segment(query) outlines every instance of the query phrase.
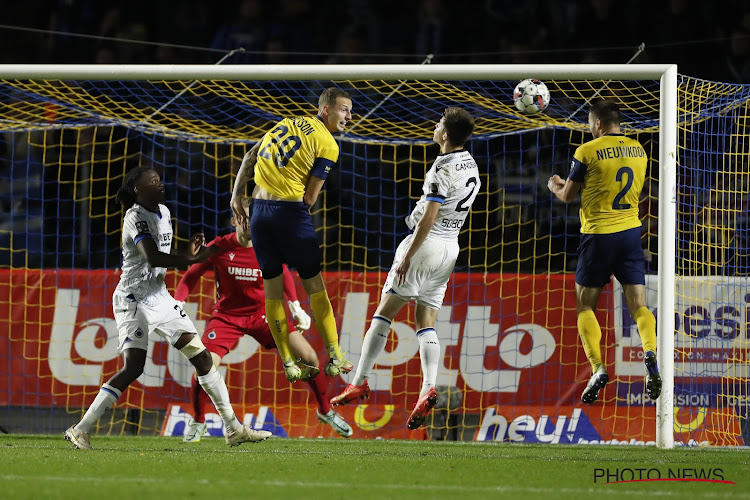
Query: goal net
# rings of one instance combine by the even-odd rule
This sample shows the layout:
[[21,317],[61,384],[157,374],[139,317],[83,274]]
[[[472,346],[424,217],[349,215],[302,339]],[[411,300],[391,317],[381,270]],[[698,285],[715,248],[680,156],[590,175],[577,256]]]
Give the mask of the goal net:
[[[354,365],[397,245],[409,231],[403,221],[420,194],[423,178],[439,150],[430,140],[445,106],[463,105],[477,120],[469,148],[479,165],[483,185],[460,236],[461,253],[436,325],[442,354],[437,384],[441,400],[422,430],[410,431],[404,426],[422,385],[412,307],[405,308],[393,323],[390,340],[371,377],[372,398],[340,409],[358,437],[569,443],[655,443],[660,422],[660,444],[745,445],[748,439],[747,397],[750,307],[748,247],[748,88],[677,76],[677,92],[670,97],[659,77],[668,67],[643,66],[503,67],[472,67],[233,67],[141,67],[117,75],[117,67],[13,67],[0,82],[0,345],[0,425],[14,432],[59,432],[77,420],[105,381],[121,367],[110,298],[119,276],[122,211],[113,198],[127,171],[138,164],[155,167],[165,183],[178,247],[199,230],[209,238],[231,232],[229,197],[242,155],[278,120],[289,115],[314,115],[320,90],[334,84],[352,94],[355,116],[340,141],[341,157],[312,211],[324,256],[324,276],[337,318],[343,348]],[[624,112],[623,130],[641,141],[651,161],[641,203],[643,249],[647,257],[648,303],[659,319],[660,357],[666,387],[659,408],[645,396],[640,340],[616,281],[604,290],[597,313],[603,332],[602,349],[611,380],[595,405],[581,405],[579,397],[591,374],[576,329],[574,275],[579,237],[578,201],[566,206],[551,197],[545,183],[554,172],[566,178],[575,148],[590,139],[587,122],[588,103],[597,96],[617,99]],[[239,419],[280,436],[335,436],[316,419],[316,403],[304,384],[288,384],[275,352],[246,337],[221,363]],[[146,370],[99,423],[97,432],[181,435],[190,414],[190,365],[160,339],[151,339]],[[512,106],[514,84],[525,77],[543,78],[551,92],[551,104],[544,114],[522,115]],[[212,277],[207,274],[189,296],[187,311],[202,333],[216,294]],[[350,375],[329,380],[328,398],[343,390]],[[313,327],[305,336],[326,362],[320,337]],[[210,434],[222,435],[219,418],[208,408]],[[168,284],[173,291],[181,272],[169,271]],[[297,279],[300,300],[307,309],[307,298]]]

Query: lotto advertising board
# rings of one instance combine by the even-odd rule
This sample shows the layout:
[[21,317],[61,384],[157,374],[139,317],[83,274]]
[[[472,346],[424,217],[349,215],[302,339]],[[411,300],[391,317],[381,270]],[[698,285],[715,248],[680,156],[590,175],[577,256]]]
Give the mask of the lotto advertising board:
[[[442,353],[437,383],[457,395],[446,415],[452,425],[461,427],[463,439],[557,443],[597,442],[639,444],[654,441],[654,405],[643,396],[643,377],[637,333],[619,312],[620,290],[616,287],[604,291],[598,315],[604,334],[604,355],[614,381],[606,388],[601,402],[591,406],[581,405],[578,399],[591,371],[578,341],[573,276],[456,273],[450,282],[437,327]],[[104,382],[119,369],[117,330],[111,310],[111,295],[120,276],[116,271],[2,270],[0,276],[0,345],[7,357],[7,368],[0,371],[0,404],[17,407],[86,407]],[[265,350],[248,337],[223,359],[223,370],[237,414],[257,428],[265,428],[277,435],[315,437],[332,433],[317,423],[314,400],[303,383],[289,384],[280,369],[277,352]],[[395,319],[389,341],[370,378],[371,399],[340,409],[358,437],[426,438],[425,431],[409,432],[404,426],[421,387],[419,347],[411,320],[414,308],[408,307]],[[116,404],[167,411],[162,434],[179,434],[190,411],[189,390],[193,367],[161,339],[151,339],[145,372]],[[691,379],[690,391],[681,396],[682,381],[678,378],[675,430],[684,434],[684,442],[721,444],[721,427],[741,435],[734,409],[725,404],[726,379],[737,374],[725,367]],[[324,276],[339,324],[341,346],[356,367],[364,335],[378,302],[385,273],[329,273]],[[747,307],[727,309],[718,304],[699,319],[694,314],[686,324],[704,331],[722,329],[721,342],[747,342]],[[187,301],[186,309],[201,333],[212,307],[213,282],[206,276]],[[315,328],[305,334],[325,362],[325,351]],[[346,377],[330,379],[329,397],[346,387]],[[172,290],[179,276],[169,272],[167,283]],[[701,393],[695,392],[696,381],[703,383]],[[306,294],[297,290],[304,305]]]

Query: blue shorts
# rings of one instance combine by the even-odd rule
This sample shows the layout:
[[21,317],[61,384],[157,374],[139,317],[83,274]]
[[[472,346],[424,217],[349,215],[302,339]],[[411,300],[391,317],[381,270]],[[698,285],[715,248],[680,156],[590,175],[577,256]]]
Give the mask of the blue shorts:
[[283,271],[282,264],[295,268],[302,279],[309,279],[320,273],[321,253],[316,233],[307,206],[301,202],[254,200],[250,220],[251,238],[264,280],[271,279],[281,275]]
[[645,284],[644,268],[645,264],[640,238],[640,227],[609,234],[583,234],[578,249],[578,260],[576,272],[576,283],[585,287],[600,288],[609,283],[613,274],[621,284],[626,285]]

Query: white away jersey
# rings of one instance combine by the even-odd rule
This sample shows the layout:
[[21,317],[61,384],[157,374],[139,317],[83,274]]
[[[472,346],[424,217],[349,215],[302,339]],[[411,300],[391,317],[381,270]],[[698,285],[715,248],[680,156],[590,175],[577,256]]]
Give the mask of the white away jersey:
[[168,293],[164,281],[167,268],[151,267],[141,255],[136,246],[138,242],[144,238],[152,238],[160,252],[170,253],[173,234],[169,209],[163,204],[158,204],[158,213],[151,212],[135,203],[126,213],[123,220],[122,239],[122,252],[123,258],[122,273],[115,293],[127,295],[132,294],[138,302],[155,303],[147,299],[156,299]]
[[438,155],[433,165],[427,173],[423,186],[423,193],[412,212],[406,219],[406,223],[411,230],[415,230],[417,224],[423,215],[427,201],[435,201],[441,203],[436,220],[428,236],[449,240],[456,240],[460,230],[464,223],[470,208],[481,186],[477,164],[469,152],[464,149],[450,153]]

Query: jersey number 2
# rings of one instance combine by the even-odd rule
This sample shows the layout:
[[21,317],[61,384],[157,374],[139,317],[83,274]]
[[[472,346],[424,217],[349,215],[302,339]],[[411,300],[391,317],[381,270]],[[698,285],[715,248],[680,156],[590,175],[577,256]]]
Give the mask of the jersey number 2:
[[630,167],[624,166],[617,171],[615,179],[618,182],[622,182],[623,175],[624,176],[628,177],[623,187],[614,198],[612,205],[612,210],[622,210],[631,208],[631,204],[624,204],[620,202],[630,189],[633,183],[633,172]]
[[276,165],[280,168],[285,167],[302,144],[301,140],[298,136],[292,135],[288,135],[290,130],[285,126],[280,124],[269,132],[273,136],[267,145],[259,151],[258,156],[270,160],[273,158],[270,152],[272,146],[278,144],[278,154],[275,159]]
[[471,190],[467,196],[457,203],[456,210],[457,212],[468,211],[471,205],[464,206],[464,204],[468,202],[471,197],[476,194],[476,191],[478,191],[478,183],[476,177],[470,177],[466,183],[466,187],[472,186],[474,189]]

